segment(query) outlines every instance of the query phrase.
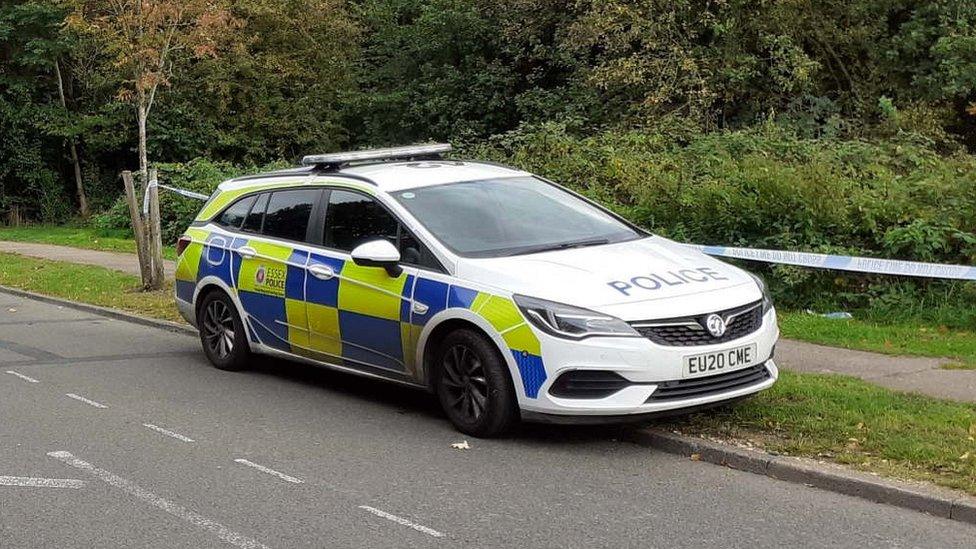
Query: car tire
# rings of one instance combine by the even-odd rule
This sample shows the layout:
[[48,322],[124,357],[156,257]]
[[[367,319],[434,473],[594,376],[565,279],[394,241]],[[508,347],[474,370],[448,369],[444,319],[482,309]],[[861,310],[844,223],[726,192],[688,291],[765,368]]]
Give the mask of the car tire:
[[223,291],[215,290],[205,295],[198,311],[197,323],[204,352],[212,364],[218,369],[230,371],[239,371],[247,367],[251,355],[242,321],[232,300]]
[[516,395],[506,364],[491,341],[481,334],[468,329],[460,329],[448,334],[440,344],[434,356],[434,389],[445,413],[458,430],[473,437],[488,438],[500,436],[509,431],[519,418]]

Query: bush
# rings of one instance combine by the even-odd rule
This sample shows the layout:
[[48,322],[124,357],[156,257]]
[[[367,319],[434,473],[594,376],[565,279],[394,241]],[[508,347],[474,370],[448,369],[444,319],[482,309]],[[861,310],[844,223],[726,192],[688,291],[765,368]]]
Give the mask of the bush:
[[[241,167],[225,162],[216,162],[199,158],[185,163],[163,163],[154,165],[159,171],[159,183],[210,195],[222,181],[248,173],[252,173],[285,167],[281,162],[262,167]],[[173,244],[186,229],[202,207],[202,202],[160,189],[160,211],[162,240],[164,245]],[[131,230],[128,208],[123,197],[119,197],[110,208],[92,219],[92,225],[102,229],[124,229]]]
[[[774,124],[749,130],[706,134],[656,131],[607,132],[585,137],[574,136],[558,125],[527,128],[464,147],[468,157],[489,158],[529,170],[561,183],[603,203],[647,229],[678,241],[967,264],[976,261],[976,157],[962,154],[941,156],[925,141],[906,135],[880,143],[853,140],[805,139]],[[872,308],[892,311],[909,303],[971,310],[976,302],[974,284],[871,276],[750,263],[749,269],[763,271],[779,301],[793,308]],[[972,314],[946,315],[976,326]]]

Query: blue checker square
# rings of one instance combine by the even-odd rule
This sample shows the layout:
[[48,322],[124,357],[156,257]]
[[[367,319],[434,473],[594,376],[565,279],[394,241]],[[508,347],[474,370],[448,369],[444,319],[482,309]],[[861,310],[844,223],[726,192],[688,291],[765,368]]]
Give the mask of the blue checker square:
[[298,250],[294,250],[288,260],[285,288],[285,294],[286,298],[297,300],[304,300],[306,269],[302,266],[295,265],[305,265],[308,258],[308,252]]
[[176,295],[178,299],[187,303],[192,303],[196,285],[194,282],[180,280],[176,280],[175,285]]
[[328,280],[323,280],[312,276],[308,276],[305,290],[306,294],[305,300],[310,303],[314,303],[331,307],[337,307],[338,301],[339,278],[338,276],[341,272],[344,264],[343,260],[312,253],[308,264],[309,266],[318,264],[331,267],[336,275],[338,275]]
[[429,308],[424,315],[416,314],[412,316],[411,322],[416,325],[425,325],[428,319],[442,311],[446,308],[449,285],[445,283],[423,278],[417,278],[414,288],[413,299],[427,306]]
[[[232,285],[230,270],[230,258],[232,254],[224,248],[228,243],[228,239],[220,235],[215,235],[211,234],[208,238],[201,255],[198,266],[198,281],[208,276],[215,276],[229,285]],[[208,243],[216,241],[216,245],[212,246]]]
[[288,341],[288,327],[277,322],[287,322],[285,302],[284,298],[240,290],[239,295],[243,308],[253,321],[251,322],[262,343],[281,350],[290,351],[290,345]]
[[414,283],[414,275],[407,275],[407,276],[402,293],[403,299],[401,299],[400,312],[400,322],[410,323],[411,307],[411,303],[410,299]]
[[530,398],[537,398],[539,390],[547,378],[546,372],[541,357],[521,351],[511,350],[519,370],[526,396]]
[[453,308],[457,307],[466,309],[470,307],[474,300],[477,296],[478,292],[474,290],[452,285],[450,289],[448,304],[448,307]]
[[342,342],[342,353],[344,358],[354,359],[392,369],[401,371],[405,368],[402,363],[402,348],[400,323],[395,321],[339,310],[339,323]]

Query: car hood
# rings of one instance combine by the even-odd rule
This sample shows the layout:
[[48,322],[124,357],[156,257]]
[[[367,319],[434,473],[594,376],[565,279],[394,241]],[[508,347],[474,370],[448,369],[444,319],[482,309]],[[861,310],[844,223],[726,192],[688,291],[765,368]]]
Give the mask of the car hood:
[[465,259],[458,265],[458,276],[515,293],[588,308],[625,319],[658,318],[681,316],[725,309],[760,299],[762,294],[753,279],[743,270],[708,256],[692,248],[658,236],[633,241],[501,258],[479,259]]

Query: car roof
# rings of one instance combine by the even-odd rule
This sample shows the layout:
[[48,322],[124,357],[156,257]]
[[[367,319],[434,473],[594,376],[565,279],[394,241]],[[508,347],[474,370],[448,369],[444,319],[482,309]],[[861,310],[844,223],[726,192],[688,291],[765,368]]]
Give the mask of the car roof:
[[321,171],[312,166],[277,171],[236,178],[222,183],[219,188],[223,191],[260,185],[315,175],[325,177],[349,178],[369,183],[386,192],[458,182],[526,176],[531,174],[512,168],[487,162],[451,160],[427,160],[429,161],[379,162],[349,166],[337,170]]

